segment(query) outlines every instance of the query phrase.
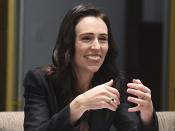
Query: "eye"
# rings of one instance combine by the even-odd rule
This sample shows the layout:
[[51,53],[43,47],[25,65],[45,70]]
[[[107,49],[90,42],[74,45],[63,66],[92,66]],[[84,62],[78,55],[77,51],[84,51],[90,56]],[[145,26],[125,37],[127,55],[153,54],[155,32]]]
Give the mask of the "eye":
[[106,37],[99,37],[99,42],[104,43],[106,43],[108,40],[108,38]]
[[90,42],[93,38],[89,36],[84,36],[80,39],[84,42]]

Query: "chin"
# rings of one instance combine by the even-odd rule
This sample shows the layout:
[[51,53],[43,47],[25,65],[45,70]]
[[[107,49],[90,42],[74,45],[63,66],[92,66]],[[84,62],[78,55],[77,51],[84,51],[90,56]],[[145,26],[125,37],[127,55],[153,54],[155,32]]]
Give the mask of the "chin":
[[89,70],[90,72],[94,73],[98,71],[99,69],[99,67],[90,67]]

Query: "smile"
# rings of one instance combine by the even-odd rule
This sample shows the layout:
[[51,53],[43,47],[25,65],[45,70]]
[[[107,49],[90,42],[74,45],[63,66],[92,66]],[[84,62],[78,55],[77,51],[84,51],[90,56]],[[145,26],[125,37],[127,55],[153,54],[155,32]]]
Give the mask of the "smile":
[[95,61],[100,60],[101,57],[99,56],[85,56],[87,59],[92,60],[97,60]]

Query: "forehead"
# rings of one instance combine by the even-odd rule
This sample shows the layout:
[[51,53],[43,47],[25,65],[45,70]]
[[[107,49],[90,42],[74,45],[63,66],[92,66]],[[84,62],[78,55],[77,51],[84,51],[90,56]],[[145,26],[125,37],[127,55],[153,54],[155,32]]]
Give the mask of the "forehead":
[[81,19],[80,20],[75,27],[75,31],[77,35],[80,34],[88,33],[99,34],[107,34],[108,32],[108,30],[106,24],[100,17],[88,16],[86,17],[84,17]]

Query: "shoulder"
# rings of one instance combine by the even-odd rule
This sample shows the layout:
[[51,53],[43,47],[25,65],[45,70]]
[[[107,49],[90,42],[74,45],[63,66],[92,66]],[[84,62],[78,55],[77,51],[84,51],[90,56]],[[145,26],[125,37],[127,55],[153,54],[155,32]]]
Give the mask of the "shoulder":
[[37,91],[39,94],[39,92],[41,93],[40,91],[47,87],[48,89],[48,80],[46,78],[44,71],[40,69],[34,68],[36,69],[32,69],[27,72],[23,81],[23,85],[26,91],[27,90],[31,90],[33,93],[33,91]]
[[34,75],[35,76],[42,75],[40,76],[44,75],[44,71],[38,68],[35,68],[33,69],[28,70],[27,74],[26,72],[26,76],[33,76]]
[[34,82],[39,81],[43,79],[45,79],[45,75],[44,71],[43,71],[40,69],[34,68],[36,69],[32,69],[27,72],[24,78],[24,84],[28,84],[26,83],[33,81]]

